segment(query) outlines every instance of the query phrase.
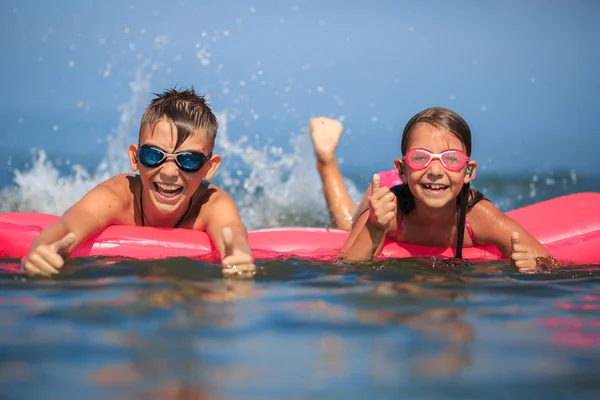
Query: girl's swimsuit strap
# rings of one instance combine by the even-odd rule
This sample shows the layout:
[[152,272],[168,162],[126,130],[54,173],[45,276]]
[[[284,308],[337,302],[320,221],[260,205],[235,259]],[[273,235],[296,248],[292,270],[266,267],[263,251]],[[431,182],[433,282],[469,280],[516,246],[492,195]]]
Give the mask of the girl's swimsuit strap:
[[406,217],[406,215],[404,215],[400,224],[397,231],[392,235],[390,236],[389,237],[393,239],[397,238],[401,233],[403,229]]
[[468,221],[468,218],[465,217],[465,226],[470,237],[472,241],[474,246],[478,246],[478,245],[477,241],[476,241],[471,227]]

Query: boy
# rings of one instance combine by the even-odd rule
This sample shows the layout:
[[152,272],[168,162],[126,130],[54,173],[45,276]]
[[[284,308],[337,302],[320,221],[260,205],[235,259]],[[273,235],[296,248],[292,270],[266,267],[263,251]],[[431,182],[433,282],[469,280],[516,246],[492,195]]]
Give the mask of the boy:
[[49,226],[35,239],[27,256],[22,259],[21,265],[28,274],[55,275],[64,264],[64,257],[88,237],[110,225],[127,225],[186,228],[207,232],[221,255],[224,272],[251,272],[254,267],[246,229],[240,218],[236,205],[230,195],[206,180],[210,180],[220,165],[221,157],[212,153],[218,127],[216,118],[202,96],[197,96],[193,89],[180,91],[171,89],[156,97],[143,114],[139,134],[139,143],[130,145],[128,151],[131,168],[140,174],[121,174],[100,183],[67,211],[59,221]]

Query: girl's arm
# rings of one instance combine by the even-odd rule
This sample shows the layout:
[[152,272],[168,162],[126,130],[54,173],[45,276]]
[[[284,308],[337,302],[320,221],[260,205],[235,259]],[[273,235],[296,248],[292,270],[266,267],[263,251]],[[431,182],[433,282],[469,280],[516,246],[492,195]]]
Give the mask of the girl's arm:
[[362,215],[360,215],[353,228],[342,249],[341,258],[345,261],[367,261],[372,260],[380,251],[383,243],[392,222],[395,226],[396,214],[396,195],[386,187],[380,187],[380,178],[378,174],[374,174],[372,184],[373,192],[369,200],[370,208],[365,209]]
[[511,262],[522,271],[535,270],[540,260],[551,258],[549,251],[541,243],[516,221],[502,212],[494,205],[488,201],[479,201],[468,214],[469,222],[473,230],[475,237],[479,243],[484,245],[489,244],[495,245],[502,251],[503,255],[511,259]]
[[369,219],[369,208],[357,220],[353,228],[342,249],[341,258],[345,261],[368,261],[373,260],[376,255],[380,252],[385,238],[387,234],[387,229],[384,229]]

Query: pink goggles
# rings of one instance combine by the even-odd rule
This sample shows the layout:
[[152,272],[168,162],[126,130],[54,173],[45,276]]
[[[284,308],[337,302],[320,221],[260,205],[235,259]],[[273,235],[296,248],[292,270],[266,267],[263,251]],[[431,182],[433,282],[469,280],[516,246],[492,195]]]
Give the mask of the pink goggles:
[[439,159],[444,168],[447,170],[455,172],[460,171],[466,164],[470,160],[468,156],[459,150],[447,150],[441,153],[437,154],[432,153],[424,149],[411,149],[403,158],[403,159],[411,169],[420,170],[427,168],[434,159]]

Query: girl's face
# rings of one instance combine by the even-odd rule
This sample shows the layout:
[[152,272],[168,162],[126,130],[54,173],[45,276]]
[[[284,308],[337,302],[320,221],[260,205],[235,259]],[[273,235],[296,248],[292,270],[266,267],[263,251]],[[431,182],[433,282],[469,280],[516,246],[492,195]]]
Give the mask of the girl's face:
[[[403,181],[408,184],[417,204],[421,204],[431,208],[440,209],[450,205],[454,207],[454,201],[459,194],[464,184],[469,183],[474,176],[477,165],[475,161],[469,161],[461,168],[446,169],[440,159],[435,158],[423,169],[413,168],[403,159],[396,159],[395,165]],[[433,154],[439,154],[448,150],[457,150],[466,154],[466,148],[460,139],[451,132],[426,123],[420,123],[413,128],[408,139],[407,153],[413,149],[424,149]],[[456,158],[452,155],[447,161],[455,162]]]

